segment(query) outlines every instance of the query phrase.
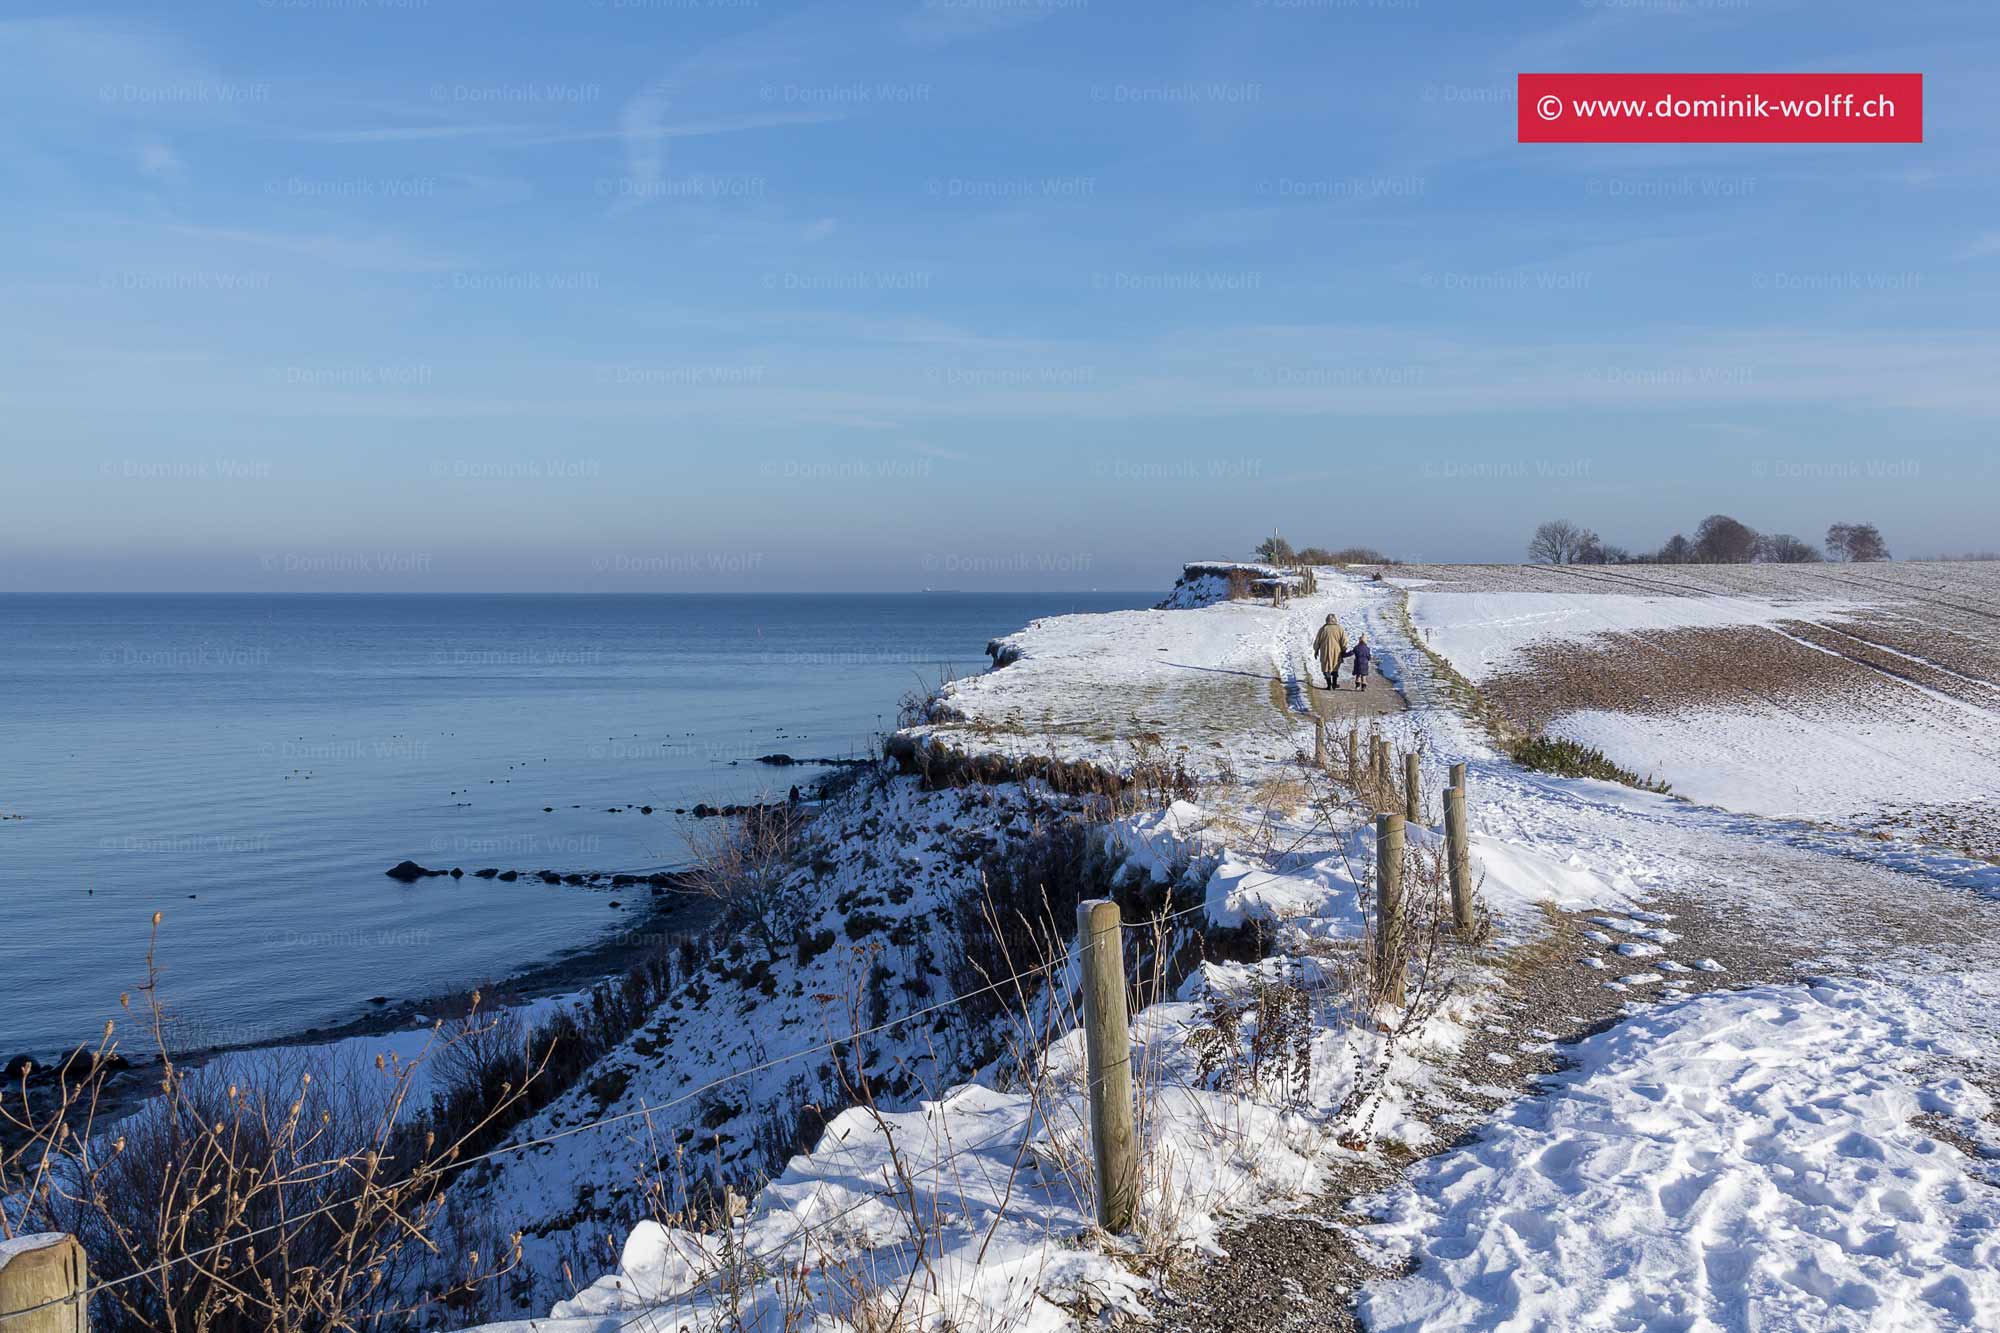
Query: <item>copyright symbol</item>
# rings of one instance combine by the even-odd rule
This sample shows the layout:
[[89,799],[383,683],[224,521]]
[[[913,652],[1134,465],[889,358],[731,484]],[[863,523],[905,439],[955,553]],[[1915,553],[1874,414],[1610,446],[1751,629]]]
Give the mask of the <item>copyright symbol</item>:
[[1552,94],[1545,94],[1537,101],[1537,113],[1544,121],[1553,121],[1559,119],[1562,113],[1562,104],[1560,98]]

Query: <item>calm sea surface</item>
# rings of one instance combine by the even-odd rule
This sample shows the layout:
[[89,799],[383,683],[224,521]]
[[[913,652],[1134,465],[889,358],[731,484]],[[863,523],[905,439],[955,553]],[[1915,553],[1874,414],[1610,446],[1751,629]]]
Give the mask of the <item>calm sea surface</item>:
[[[0,1059],[89,1038],[143,976],[150,916],[161,910],[162,995],[184,1025],[218,1045],[267,1040],[363,1012],[368,996],[412,997],[508,974],[615,931],[643,906],[637,893],[612,910],[603,891],[471,879],[473,869],[646,870],[683,864],[687,851],[673,807],[775,794],[824,770],[757,765],[762,754],[865,755],[912,685],[985,668],[984,643],[1039,616],[1144,606],[1149,595],[1048,593],[809,596],[0,596],[0,1023]],[[382,872],[406,857],[469,876],[399,885]]]

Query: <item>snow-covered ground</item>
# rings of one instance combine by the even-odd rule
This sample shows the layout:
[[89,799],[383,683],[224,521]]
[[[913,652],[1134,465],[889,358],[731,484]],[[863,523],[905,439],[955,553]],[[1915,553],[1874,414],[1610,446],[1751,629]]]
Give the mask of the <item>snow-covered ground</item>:
[[1839,618],[1859,609],[1852,600],[1782,603],[1718,597],[1713,598],[1604,592],[1594,589],[1571,592],[1459,592],[1431,581],[1409,581],[1418,584],[1410,601],[1410,616],[1430,647],[1447,658],[1467,678],[1477,683],[1521,664],[1521,650],[1529,644],[1554,640],[1583,643],[1605,635],[1688,628],[1769,627],[1786,620]]
[[2000,1314],[2000,1173],[1926,1131],[1917,1117],[1944,1116],[1999,1153],[1992,1095],[1968,1079],[1990,1071],[2000,1012],[2000,973],[1887,981],[1850,980],[1753,988],[1660,1006],[1574,1048],[1575,1067],[1555,1077],[1546,1095],[1516,1101],[1471,1147],[1423,1163],[1407,1188],[1381,1203],[1389,1218],[1371,1234],[1391,1260],[1417,1260],[1412,1275],[1372,1286],[1362,1308],[1372,1330],[1602,1328],[1646,1330],[1992,1328]]
[[[1068,759],[1124,768],[1140,746],[1186,753],[1201,794],[1119,822],[1105,836],[1124,881],[1173,887],[1170,945],[1193,914],[1222,929],[1262,921],[1276,949],[1256,963],[1206,961],[1133,1019],[1147,1147],[1139,1236],[1121,1241],[1093,1235],[1080,1128],[1080,1052],[1066,963],[1000,1027],[1032,1048],[1021,1061],[956,1022],[948,985],[954,904],[977,889],[987,851],[1024,834],[1037,798],[1022,785],[924,793],[902,778],[830,811],[803,936],[832,932],[840,949],[729,960],[601,1067],[603,1075],[520,1131],[522,1141],[570,1133],[482,1182],[479,1204],[547,1256],[595,1254],[615,1218],[619,1267],[521,1330],[781,1328],[787,1309],[815,1311],[797,1327],[865,1327],[854,1303],[907,1296],[957,1327],[1058,1329],[1141,1307],[1160,1251],[1213,1246],[1229,1218],[1295,1204],[1345,1155],[1442,1143],[1418,1107],[1438,1060],[1477,1018],[1476,988],[1391,1046],[1331,976],[1364,929],[1372,835],[1353,821],[1330,825],[1283,792],[1311,738],[1304,661],[1313,630],[1330,612],[1367,635],[1412,708],[1376,724],[1398,747],[1416,748],[1433,792],[1451,761],[1467,762],[1475,865],[1503,947],[1536,934],[1542,906],[1595,911],[1603,948],[1575,961],[1624,1005],[1627,1022],[1574,1048],[1579,1065],[1538,1098],[1515,1105],[1473,1145],[1434,1157],[1381,1200],[1371,1244],[1417,1260],[1410,1276],[1371,1287],[1363,1308],[1379,1326],[1715,1328],[2000,1326],[1990,1171],[1908,1122],[1920,1113],[1990,1146],[1994,950],[1976,914],[1990,868],[1913,848],[1788,828],[1605,783],[1557,779],[1516,769],[1465,719],[1402,627],[1401,588],[1328,575],[1283,607],[1225,603],[1040,621],[1003,642],[1005,667],[952,685],[921,740],[980,757]],[[1866,942],[1868,978],[1664,1001],[1709,961],[1678,946],[1680,927],[1644,906],[1657,893],[1712,900],[1777,923],[1814,911],[1830,957],[1845,940],[1828,921],[1855,904],[1903,903],[1955,937],[1949,954],[1924,933]],[[878,1110],[845,1109],[753,1199],[727,1240],[651,1220],[632,1165],[746,1161],[781,1113],[840,1091],[814,1048],[855,1025],[841,1004],[879,961],[898,982],[862,1021],[893,1026],[852,1047],[884,1090]],[[1246,1070],[1252,1001],[1288,984],[1311,998],[1304,1054]],[[1240,1015],[1226,1058],[1208,1058],[1220,1013]],[[607,1136],[582,1127],[621,1116]]]
[[[1917,652],[1892,647],[1883,626],[1909,618],[1876,605],[1895,600],[1887,590],[1835,600],[1763,596],[1644,590],[1644,585],[1580,575],[1572,592],[1463,590],[1429,580],[1410,595],[1410,615],[1428,645],[1473,683],[1539,672],[1554,704],[1547,731],[1597,748],[1632,771],[1661,778],[1688,799],[1764,814],[1850,824],[1870,822],[1892,806],[1985,804],[2000,800],[2000,689],[1981,655],[1954,668]],[[1716,642],[1715,657],[1694,654],[1682,632],[1752,630],[1757,635]],[[1600,672],[1589,694],[1578,698],[1563,662],[1581,673]],[[1618,707],[1589,707],[1593,698],[1620,694]]]

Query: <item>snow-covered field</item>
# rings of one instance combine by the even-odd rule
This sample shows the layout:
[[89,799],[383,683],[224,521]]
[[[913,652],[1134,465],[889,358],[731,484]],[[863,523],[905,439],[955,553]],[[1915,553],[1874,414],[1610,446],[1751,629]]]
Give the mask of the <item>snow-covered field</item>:
[[[830,809],[800,936],[836,946],[727,958],[518,1139],[558,1138],[481,1181],[476,1202],[498,1225],[526,1227],[531,1255],[597,1261],[606,1275],[515,1330],[860,1328],[897,1298],[913,1299],[933,1327],[1058,1329],[1144,1308],[1162,1255],[1214,1248],[1231,1219],[1299,1205],[1341,1162],[1436,1150],[1464,1125],[1436,1071],[1480,1017],[1485,972],[1394,1044],[1358,1015],[1338,973],[1365,931],[1372,835],[1357,819],[1328,821],[1300,802],[1298,754],[1311,746],[1304,654],[1326,613],[1367,634],[1412,707],[1377,723],[1395,745],[1418,749],[1431,791],[1451,761],[1467,762],[1475,864],[1502,950],[1538,937],[1544,907],[1591,913],[1578,982],[1610,995],[1627,1021],[1573,1048],[1577,1067],[1378,1199],[1366,1245],[1417,1261],[1408,1276],[1370,1285],[1361,1307],[1375,1327],[1968,1328],[2000,1326],[1992,1170],[1946,1142],[1993,1148],[1995,932],[1935,910],[1940,902],[1978,911],[1988,868],[1894,843],[1843,841],[1604,783],[1558,779],[1516,769],[1463,717],[1401,625],[1400,587],[1330,576],[1283,607],[1224,603],[1039,621],[1003,642],[1002,668],[952,685],[918,740],[981,758],[1062,758],[1121,768],[1141,746],[1186,754],[1199,794],[1119,821],[1102,835],[1118,881],[1169,891],[1168,954],[1192,926],[1264,925],[1273,948],[1257,962],[1204,961],[1134,1016],[1145,1147],[1140,1228],[1128,1239],[1091,1231],[1071,965],[1060,957],[987,1032],[964,1024],[959,910],[999,850],[1028,835],[1039,799],[1022,783],[925,793],[900,777]],[[1838,906],[1929,903],[1951,948],[1918,931],[1867,951],[1867,976],[1682,998],[1690,977],[1717,973],[1647,901],[1665,893],[1841,935],[1807,905],[1818,883]],[[844,1103],[820,1047],[860,1025],[872,1030],[845,1048],[881,1090],[876,1107],[839,1110],[754,1198],[725,1238],[649,1212],[644,1173],[751,1161],[807,1102]],[[1247,1066],[1262,996],[1305,994],[1311,1021],[1298,1056]],[[1443,579],[1412,571],[1413,600],[1443,598]]]
[[[1679,795],[1736,809],[1850,825],[1882,823],[1890,812],[1921,807],[1957,812],[2000,801],[2000,578],[1983,565],[1849,567],[1664,567],[1554,570],[1431,567],[1411,580],[1410,614],[1428,643],[1521,723],[1594,746],[1635,772],[1663,778]],[[1950,814],[1915,827],[1945,845],[1985,852],[1991,835]]]

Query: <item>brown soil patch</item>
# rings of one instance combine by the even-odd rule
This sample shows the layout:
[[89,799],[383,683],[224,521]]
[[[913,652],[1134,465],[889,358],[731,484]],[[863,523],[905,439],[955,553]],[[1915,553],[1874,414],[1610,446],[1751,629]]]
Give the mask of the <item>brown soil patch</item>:
[[1489,679],[1479,688],[1515,726],[1537,733],[1559,717],[1577,710],[1600,710],[1659,717],[1711,709],[1766,710],[1879,689],[1880,681],[1866,666],[1807,647],[1770,630],[1749,626],[1607,633],[1584,641],[1531,644],[1522,653],[1524,665]]

